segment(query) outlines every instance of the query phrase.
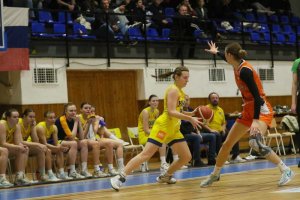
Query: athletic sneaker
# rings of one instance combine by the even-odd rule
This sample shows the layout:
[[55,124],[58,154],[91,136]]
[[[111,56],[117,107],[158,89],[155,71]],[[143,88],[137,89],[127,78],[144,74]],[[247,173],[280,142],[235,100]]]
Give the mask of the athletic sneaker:
[[69,172],[69,177],[72,177],[74,179],[81,179],[85,178],[85,177],[75,171],[74,171],[70,173]]
[[1,177],[0,180],[0,188],[6,188],[11,187],[14,185],[8,181],[5,177]]
[[67,173],[59,173],[57,177],[58,179],[65,180],[72,180],[73,178],[68,176]]
[[176,179],[171,176],[173,175],[169,175],[163,174],[158,177],[156,179],[158,183],[163,183],[174,184],[178,181]]
[[82,170],[81,175],[84,176],[86,178],[90,178],[94,175],[90,174],[87,170],[83,171]]
[[18,186],[22,186],[31,185],[32,183],[32,182],[28,180],[24,174],[21,176],[17,176],[15,180],[14,184]]
[[122,175],[118,175],[110,179],[111,186],[114,190],[119,191],[119,190],[124,182],[126,181],[125,177],[121,176]]
[[169,164],[165,162],[166,163],[162,163],[160,167],[160,172],[161,174],[165,174],[167,171],[169,167]]
[[41,182],[47,182],[48,180],[48,178],[46,174],[42,175],[40,175],[39,180]]
[[187,169],[189,167],[187,165],[183,165],[180,169]]
[[113,167],[110,171],[109,169],[109,175],[111,176],[115,176],[119,174],[119,172],[117,172]]
[[230,162],[226,160],[224,164],[227,165],[231,164],[230,163]]
[[104,172],[100,170],[97,171],[94,171],[93,176],[93,177],[97,178],[101,178],[106,177],[109,175]]
[[140,167],[140,171],[142,172],[146,172],[147,171],[146,162],[145,162],[141,164]]
[[54,173],[50,173],[49,175],[48,173],[48,181],[51,182],[57,182],[61,180],[57,178]]
[[239,156],[237,156],[237,157],[229,162],[234,163],[243,163],[247,161]]
[[283,171],[280,179],[278,183],[278,186],[282,186],[286,184],[292,180],[292,179],[295,175],[293,171],[289,168]]
[[219,181],[220,177],[220,174],[217,175],[211,174],[210,173],[209,177],[204,180],[200,183],[200,187],[207,187],[211,185],[212,185],[213,182]]

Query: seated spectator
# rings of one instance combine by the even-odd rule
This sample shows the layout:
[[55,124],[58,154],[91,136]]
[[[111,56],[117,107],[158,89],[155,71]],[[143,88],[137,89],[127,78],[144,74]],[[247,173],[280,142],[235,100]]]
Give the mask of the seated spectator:
[[162,1],[163,0],[153,0],[151,5],[147,8],[146,7],[147,13],[147,15],[151,15],[151,18],[152,22],[150,26],[156,29],[157,29],[160,34],[162,33],[162,29],[165,28],[171,28],[172,26],[172,22],[166,18],[164,14],[164,10],[165,8],[161,5]]
[[[217,153],[218,153],[220,149],[223,142],[226,139],[228,131],[226,129],[226,124],[225,115],[223,109],[218,105],[219,103],[219,95],[215,92],[213,92],[209,94],[208,99],[210,103],[207,106],[211,108],[214,112],[214,116],[212,120],[206,125],[204,124],[203,128],[209,133],[216,135],[217,141],[216,149]],[[240,162],[244,162],[247,160],[242,159],[239,155],[239,142],[237,142],[232,149],[232,156],[230,162],[236,163]]]
[[38,138],[40,143],[46,145],[56,157],[56,162],[58,170],[57,175],[58,178],[64,180],[69,180],[73,178],[74,178],[74,176],[70,177],[68,175],[64,170],[64,153],[65,153],[67,157],[67,161],[70,169],[72,169],[75,164],[77,153],[77,143],[74,141],[69,141],[65,140],[61,141],[58,140],[58,130],[56,125],[55,124],[56,117],[54,112],[52,111],[46,111],[44,114],[44,121],[38,123],[36,127],[36,130]]
[[177,9],[178,11],[181,5],[185,5],[187,8],[187,14],[191,16],[196,17],[196,13],[194,9],[192,7],[189,1],[190,0],[182,0],[182,1],[179,5],[178,3]]
[[10,109],[4,113],[3,116],[2,120],[0,122],[0,146],[8,149],[9,155],[10,157],[14,157],[15,159],[15,167],[16,173],[15,180],[14,184],[20,186],[29,185],[33,182],[30,181],[26,178],[25,169],[27,163],[29,150],[27,146],[22,143],[22,139],[21,128],[19,124],[18,125],[19,117],[19,112],[15,109]]
[[[195,167],[201,167],[206,165],[201,161],[200,156],[200,144],[207,144],[207,142],[209,146],[208,151],[208,165],[215,165],[216,161],[215,159],[216,153],[216,136],[212,134],[206,133],[200,133],[199,129],[194,129],[191,123],[187,121],[183,120],[181,122],[180,130],[181,132],[184,136],[187,142],[191,144],[192,148],[193,157],[192,157],[194,162],[193,165]],[[192,112],[194,109],[189,106],[190,104],[190,99],[188,95],[186,95],[185,98],[186,101],[184,107],[185,111]]]
[[[102,0],[100,6],[101,8],[96,10],[95,15],[95,20],[92,24],[92,30],[98,39],[107,40],[113,41],[115,37],[113,36],[120,31],[120,22],[117,16],[111,13],[115,13],[114,12],[111,8],[110,10],[110,5],[109,0]],[[109,17],[108,18],[108,19],[105,18]]]
[[62,10],[66,10],[72,12],[72,16],[73,20],[77,19],[80,16],[79,9],[78,5],[77,5],[75,0],[57,0],[58,8],[58,9]]

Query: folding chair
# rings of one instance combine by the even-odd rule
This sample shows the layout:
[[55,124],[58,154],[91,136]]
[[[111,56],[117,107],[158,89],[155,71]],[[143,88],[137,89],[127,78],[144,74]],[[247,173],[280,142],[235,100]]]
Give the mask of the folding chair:
[[[277,154],[277,151],[280,156],[281,154],[280,145],[282,146],[283,154],[284,155],[286,155],[284,147],[284,145],[283,141],[282,136],[277,130],[277,124],[275,119],[274,117],[271,123],[270,129],[266,130],[268,131],[268,133],[266,137],[265,135],[266,143],[269,147],[271,147],[271,143],[273,138],[275,139],[276,143],[276,151],[275,151]],[[274,130],[274,132],[269,131],[271,130]]]

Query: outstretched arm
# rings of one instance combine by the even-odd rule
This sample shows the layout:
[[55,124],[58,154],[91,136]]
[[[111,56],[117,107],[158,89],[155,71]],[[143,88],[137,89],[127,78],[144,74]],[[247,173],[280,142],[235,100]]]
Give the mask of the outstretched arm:
[[224,53],[219,51],[218,48],[214,42],[210,41],[209,43],[208,41],[208,46],[210,47],[209,49],[205,49],[205,51],[214,55],[218,55],[219,56],[226,62],[227,62],[225,57]]

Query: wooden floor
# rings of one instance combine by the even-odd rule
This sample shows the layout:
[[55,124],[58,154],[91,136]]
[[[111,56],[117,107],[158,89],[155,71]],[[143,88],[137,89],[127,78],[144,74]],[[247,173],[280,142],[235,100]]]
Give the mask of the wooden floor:
[[279,173],[277,168],[252,171],[241,172],[230,174],[226,174],[222,175],[221,180],[210,187],[206,188],[200,188],[198,183],[205,178],[197,178],[181,180],[176,184],[172,185],[158,184],[157,183],[144,185],[132,186],[123,187],[118,193],[110,189],[88,192],[77,193],[39,198],[34,199],[55,199],[59,200],[80,199],[103,199],[107,200],[111,199],[132,200],[156,200],[160,199],[181,200],[205,199],[208,200],[259,200],[268,198],[271,200],[295,200],[300,198],[300,175],[298,174],[300,170],[295,166],[290,167],[295,171],[296,175],[294,179],[288,185],[278,188],[277,183],[279,179]]

